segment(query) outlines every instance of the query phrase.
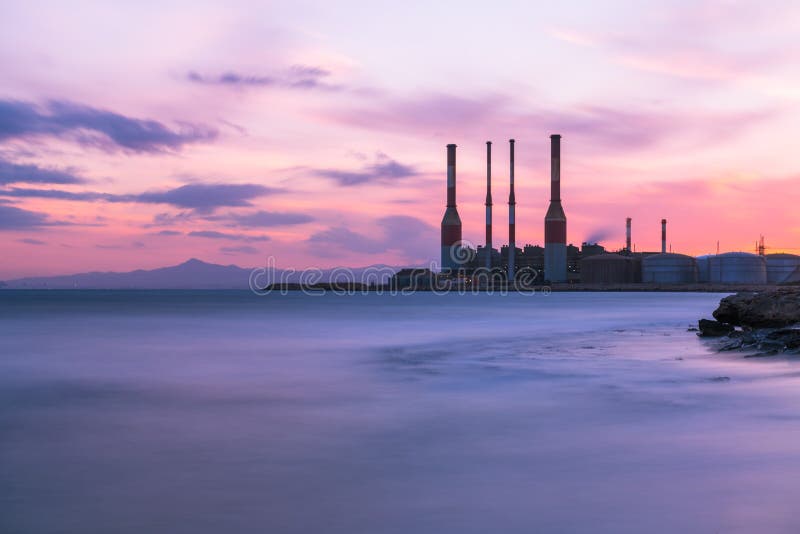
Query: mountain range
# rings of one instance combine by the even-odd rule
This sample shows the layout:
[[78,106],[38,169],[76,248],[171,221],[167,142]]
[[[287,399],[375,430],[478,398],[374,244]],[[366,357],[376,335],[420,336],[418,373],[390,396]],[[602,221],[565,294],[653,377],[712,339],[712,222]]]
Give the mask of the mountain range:
[[[233,265],[221,265],[209,263],[196,259],[191,259],[178,265],[150,270],[136,270],[128,272],[91,272],[57,276],[31,277],[8,280],[0,283],[0,288],[9,289],[249,289],[251,274],[254,268],[244,268]],[[382,284],[398,268],[385,265],[374,265],[366,267],[345,270],[352,274],[358,282],[363,274],[371,270],[381,273],[378,279]],[[331,278],[342,279],[342,268],[315,271],[313,282],[329,282]],[[288,270],[275,269],[273,281],[298,282],[301,274]],[[263,276],[255,279],[259,286],[266,285],[266,280]]]

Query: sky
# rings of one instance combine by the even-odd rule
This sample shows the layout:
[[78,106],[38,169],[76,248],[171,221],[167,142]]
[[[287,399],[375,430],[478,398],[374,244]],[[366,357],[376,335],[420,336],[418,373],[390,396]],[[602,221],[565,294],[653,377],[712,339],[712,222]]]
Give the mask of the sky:
[[445,205],[447,143],[457,143],[458,204],[465,241],[483,244],[486,140],[493,141],[494,244],[507,240],[508,138],[516,138],[517,245],[542,243],[549,190],[549,134],[562,134],[562,199],[568,219],[568,242],[600,241],[611,249],[624,245],[626,217],[633,217],[633,241],[639,251],[660,249],[660,219],[669,219],[668,240],[673,251],[700,255],[720,249],[751,251],[762,234],[770,252],[800,250],[800,152],[796,149],[800,119],[800,5],[795,1],[742,2],[719,0],[665,1],[465,2],[140,0],[136,2],[30,1],[0,3],[0,278],[160,267],[196,258],[215,263],[260,266],[271,256],[279,268],[422,264],[439,258],[439,226]]

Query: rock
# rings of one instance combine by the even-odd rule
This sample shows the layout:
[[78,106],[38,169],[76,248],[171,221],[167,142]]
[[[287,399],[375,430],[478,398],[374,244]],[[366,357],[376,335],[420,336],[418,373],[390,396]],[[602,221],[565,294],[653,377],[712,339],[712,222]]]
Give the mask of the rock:
[[752,293],[737,293],[737,294],[726,297],[721,300],[719,306],[712,314],[715,319],[722,322],[734,325],[742,326],[741,315],[746,308],[750,305],[754,294]]
[[742,332],[741,337],[743,347],[748,347],[757,345],[763,337],[763,332],[756,330],[747,330]]
[[744,357],[765,357],[783,353],[800,354],[800,328],[787,328],[800,323],[800,288],[793,287],[766,290],[757,292],[743,292],[723,298],[719,306],[713,313],[715,321],[703,319],[699,321],[699,335],[706,337],[726,337],[719,345],[719,351],[759,351],[754,354],[748,354]]
[[785,348],[785,344],[781,341],[775,340],[765,339],[758,344],[758,349],[770,353],[777,353],[783,351]]
[[800,348],[800,329],[780,329],[768,333],[765,337],[768,340],[781,343],[785,349],[795,349]]
[[720,352],[732,351],[740,349],[744,346],[741,339],[737,339],[729,343],[722,345],[719,349]]
[[728,335],[736,329],[732,325],[717,321],[705,319],[701,319],[698,324],[700,332],[699,335],[705,337],[722,337]]
[[723,298],[718,308],[713,313],[714,318],[721,322],[736,326],[765,327],[783,327],[800,322],[800,289],[794,288],[780,288],[782,289],[759,292],[743,292]]

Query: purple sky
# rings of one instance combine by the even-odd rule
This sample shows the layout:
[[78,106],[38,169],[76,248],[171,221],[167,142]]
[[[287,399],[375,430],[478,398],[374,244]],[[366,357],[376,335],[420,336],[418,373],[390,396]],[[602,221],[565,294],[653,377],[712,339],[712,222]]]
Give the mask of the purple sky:
[[436,258],[445,191],[445,144],[458,143],[458,201],[466,239],[481,244],[483,232],[484,141],[494,140],[495,241],[506,238],[507,138],[517,138],[517,244],[541,243],[549,183],[548,135],[563,134],[563,199],[569,220],[568,240],[576,244],[593,236],[613,247],[623,243],[625,216],[634,218],[634,241],[639,249],[658,248],[661,217],[669,219],[669,240],[676,251],[699,254],[716,248],[749,250],[762,233],[772,251],[798,248],[796,206],[800,204],[800,163],[795,146],[800,115],[799,3],[791,1],[555,2],[250,2],[242,1],[6,2],[0,9],[0,240],[4,252],[0,278],[90,270],[152,268],[196,257],[212,262],[260,265],[271,254],[281,267],[419,263]]

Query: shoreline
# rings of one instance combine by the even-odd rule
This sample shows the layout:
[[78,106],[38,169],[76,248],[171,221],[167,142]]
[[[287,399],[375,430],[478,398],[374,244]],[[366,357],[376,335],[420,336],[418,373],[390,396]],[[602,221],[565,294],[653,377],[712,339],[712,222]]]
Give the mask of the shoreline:
[[[647,284],[638,283],[609,285],[593,284],[561,284],[534,286],[530,288],[511,288],[504,286],[498,286],[491,288],[476,288],[461,286],[448,289],[414,288],[393,288],[387,285],[374,287],[327,284],[318,284],[302,287],[298,284],[291,284],[269,288],[261,291],[282,292],[301,292],[305,290],[317,291],[322,290],[344,293],[387,293],[391,292],[408,294],[416,292],[428,293],[432,292],[447,293],[495,293],[505,291],[512,293],[573,292],[600,292],[623,293],[661,292],[672,293],[728,293],[772,291],[791,286],[767,285],[682,284]],[[75,287],[0,287],[0,294],[16,292],[45,291],[181,291],[253,291],[245,287],[222,287],[216,288],[200,287]]]

